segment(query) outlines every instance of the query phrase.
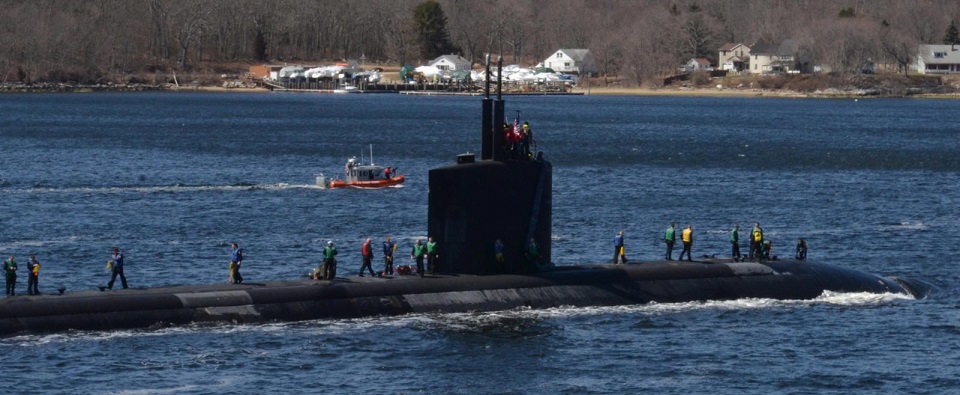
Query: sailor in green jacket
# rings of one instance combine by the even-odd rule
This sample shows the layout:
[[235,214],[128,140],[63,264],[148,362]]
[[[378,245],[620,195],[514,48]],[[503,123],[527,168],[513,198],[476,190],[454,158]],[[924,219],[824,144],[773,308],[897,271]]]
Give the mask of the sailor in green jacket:
[[323,266],[321,271],[323,279],[330,280],[334,279],[336,275],[336,268],[337,262],[335,258],[338,252],[332,241],[328,241],[327,247],[323,251]]
[[540,255],[539,246],[536,241],[535,238],[531,237],[527,246],[527,250],[525,256],[528,262],[528,270],[532,271],[536,271],[539,267],[539,261]]
[[437,261],[439,257],[439,252],[437,244],[432,237],[428,237],[428,242],[426,243],[427,263],[427,267],[428,273],[432,275],[436,273],[437,269]]
[[418,239],[411,252],[411,259],[415,259],[417,267],[417,272],[420,277],[424,277],[424,257],[426,253],[426,246],[423,244],[422,239]]
[[664,234],[664,240],[666,244],[666,254],[665,259],[672,260],[672,252],[674,244],[676,240],[675,223],[671,223],[670,227],[667,228]]
[[735,223],[735,227],[731,230],[730,235],[730,240],[732,247],[732,252],[731,256],[735,261],[739,261],[741,259],[741,255],[739,247],[739,225]]
[[8,259],[4,261],[3,265],[3,269],[5,274],[6,280],[6,295],[11,296],[15,295],[15,291],[16,277],[17,266],[14,255],[10,255]]

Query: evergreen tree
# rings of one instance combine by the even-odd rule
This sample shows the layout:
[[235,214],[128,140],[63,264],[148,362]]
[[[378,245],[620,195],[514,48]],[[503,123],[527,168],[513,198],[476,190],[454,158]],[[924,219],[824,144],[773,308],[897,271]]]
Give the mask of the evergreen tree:
[[956,20],[952,20],[945,34],[944,39],[944,44],[960,44],[960,32],[957,27]]
[[427,0],[416,7],[414,11],[414,28],[418,36],[421,56],[427,59],[432,59],[445,54],[456,52],[456,48],[452,44],[449,39],[447,28],[447,19],[439,3],[433,0]]
[[254,58],[259,61],[263,61],[267,60],[267,45],[262,29],[258,28],[254,39],[253,46]]

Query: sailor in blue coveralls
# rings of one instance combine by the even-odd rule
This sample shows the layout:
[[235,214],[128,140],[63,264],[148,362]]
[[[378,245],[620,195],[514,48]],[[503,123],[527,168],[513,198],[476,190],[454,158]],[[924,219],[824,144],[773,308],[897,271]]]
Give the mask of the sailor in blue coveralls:
[[118,248],[114,248],[111,258],[113,262],[112,274],[111,279],[107,285],[107,289],[112,289],[114,283],[118,275],[120,276],[121,282],[123,289],[127,289],[128,285],[123,270],[123,263],[124,257]]

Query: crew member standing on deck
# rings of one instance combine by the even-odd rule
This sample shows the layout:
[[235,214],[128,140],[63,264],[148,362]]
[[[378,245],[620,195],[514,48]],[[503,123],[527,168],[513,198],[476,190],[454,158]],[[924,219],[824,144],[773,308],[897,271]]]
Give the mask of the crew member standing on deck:
[[681,237],[683,245],[683,249],[678,259],[682,261],[685,253],[688,261],[692,261],[691,250],[693,241],[692,232],[692,225],[688,225],[682,232]]
[[231,260],[229,266],[229,278],[228,282],[237,284],[242,283],[243,279],[240,273],[240,268],[242,263],[243,257],[243,253],[236,242],[231,243],[232,250],[231,251]]
[[672,252],[676,237],[675,232],[675,223],[671,223],[671,224],[666,230],[664,234],[664,239],[666,246],[666,253],[665,260],[672,260]]
[[505,122],[503,125],[504,139],[504,148],[507,153],[512,157],[514,155],[516,148],[514,128]]
[[796,247],[796,253],[795,258],[798,260],[805,260],[807,253],[808,248],[807,243],[804,238],[799,238]]
[[376,275],[372,269],[373,252],[372,251],[372,238],[367,238],[361,247],[362,263],[359,274],[359,277],[364,277],[364,269],[367,269],[372,277]]
[[523,159],[532,159],[532,153],[530,149],[532,140],[532,131],[530,127],[528,122],[524,122],[520,131],[521,151]]
[[527,258],[528,266],[527,270],[531,272],[535,272],[539,269],[539,265],[540,251],[539,246],[534,237],[531,237],[527,246],[525,257]]
[[6,296],[14,296],[15,294],[16,276],[17,266],[14,255],[10,255],[8,259],[3,262],[3,268],[6,280]]
[[40,269],[40,264],[35,255],[31,255],[27,263],[28,275],[28,294],[33,295],[39,295],[40,293],[38,289],[38,277]]
[[439,254],[438,246],[432,237],[428,237],[428,241],[426,245],[427,261],[427,268],[428,272],[432,275],[436,273],[437,269]]
[[615,250],[613,260],[613,264],[623,264],[627,263],[627,259],[625,255],[624,246],[624,232],[620,231],[615,237],[614,242],[614,246]]
[[413,247],[411,251],[411,259],[415,259],[417,268],[417,272],[420,277],[424,277],[424,259],[426,252],[426,246],[422,244],[422,239],[418,239]]
[[384,269],[382,275],[394,275],[393,260],[394,253],[398,245],[390,239],[392,238],[388,236],[383,243],[384,265]]
[[107,283],[107,288],[111,289],[118,275],[120,278],[123,289],[127,289],[128,287],[127,281],[124,274],[123,266],[124,260],[124,256],[118,248],[113,248],[113,254],[111,255],[112,267],[111,273],[112,271],[111,280]]
[[751,250],[749,255],[750,259],[756,256],[758,260],[763,260],[762,251],[764,238],[762,229],[759,223],[756,223],[751,233]]
[[735,223],[735,227],[731,230],[730,235],[730,240],[732,248],[732,253],[731,255],[735,262],[741,260],[741,255],[739,247],[739,225]]
[[321,278],[328,280],[333,280],[336,275],[336,266],[337,262],[335,258],[338,252],[332,241],[328,241],[327,246],[323,251],[323,266],[321,272],[322,273]]
[[496,266],[496,272],[502,274],[506,273],[506,270],[504,256],[504,246],[501,239],[497,239],[494,244],[494,255]]

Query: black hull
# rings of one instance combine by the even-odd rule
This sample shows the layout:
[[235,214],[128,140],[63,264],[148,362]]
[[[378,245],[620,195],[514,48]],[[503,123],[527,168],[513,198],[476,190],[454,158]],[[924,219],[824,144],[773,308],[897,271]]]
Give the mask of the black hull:
[[605,306],[755,298],[800,300],[816,298],[826,291],[916,294],[907,284],[871,274],[829,265],[794,261],[772,261],[765,264],[716,260],[691,262],[669,261],[645,262],[641,264],[562,267],[555,270],[530,275],[446,276],[427,277],[403,276],[392,278],[344,278],[332,282],[307,280],[236,285],[220,284],[69,293],[61,295],[18,296],[0,300],[0,335],[78,330],[107,330],[157,327],[209,322],[252,323],[401,315],[411,313],[493,311],[525,307],[538,309],[565,306]]

